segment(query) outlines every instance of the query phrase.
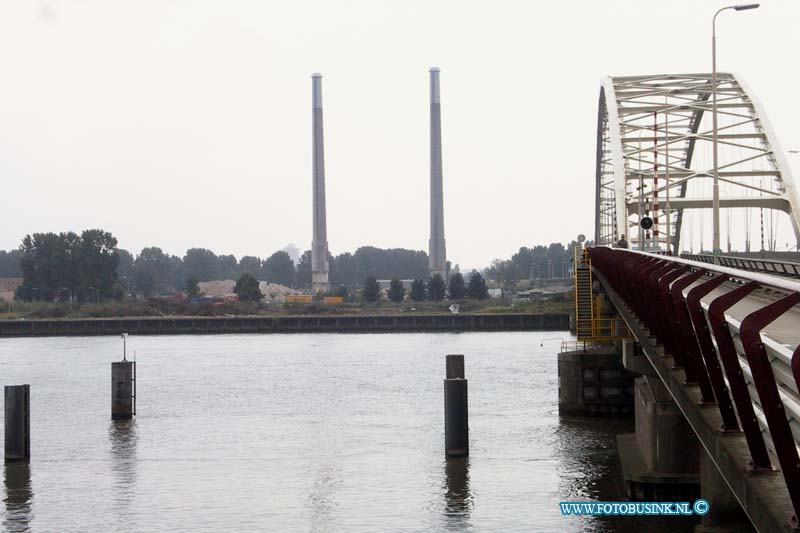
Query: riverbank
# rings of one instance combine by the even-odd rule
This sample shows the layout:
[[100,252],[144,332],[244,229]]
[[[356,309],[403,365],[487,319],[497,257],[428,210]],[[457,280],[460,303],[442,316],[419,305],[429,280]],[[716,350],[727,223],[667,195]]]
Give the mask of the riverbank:
[[247,333],[368,333],[490,331],[541,331],[569,329],[569,313],[553,313],[549,314],[456,314],[444,315],[428,314],[374,315],[300,316],[160,317],[80,319],[0,320],[0,337],[119,335],[123,333],[142,335]]

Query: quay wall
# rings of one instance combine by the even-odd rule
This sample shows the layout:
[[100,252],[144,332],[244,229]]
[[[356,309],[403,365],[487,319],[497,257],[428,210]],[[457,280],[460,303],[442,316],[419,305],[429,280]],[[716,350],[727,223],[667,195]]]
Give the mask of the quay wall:
[[255,316],[219,317],[161,317],[80,319],[0,320],[0,337],[116,335],[123,333],[142,335],[248,333],[362,333],[385,332],[389,333],[406,332],[500,331],[569,330],[569,314],[475,314],[469,315],[323,316],[285,316],[277,317]]

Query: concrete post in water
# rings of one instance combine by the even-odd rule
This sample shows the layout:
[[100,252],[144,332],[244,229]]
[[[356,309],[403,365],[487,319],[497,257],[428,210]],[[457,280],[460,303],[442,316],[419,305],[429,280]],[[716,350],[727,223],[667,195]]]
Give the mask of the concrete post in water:
[[133,414],[133,382],[134,362],[125,360],[117,362],[112,362],[112,420],[131,419]]
[[126,347],[127,333],[122,333],[123,345],[123,360],[118,362],[112,362],[111,404],[112,420],[118,420],[131,419],[135,412],[135,362],[128,361],[126,357]]
[[464,355],[446,355],[446,378],[444,382],[445,437],[446,457],[469,456],[468,435],[468,383],[464,376]]
[[14,386],[5,386],[5,461],[28,461],[30,457],[30,386],[26,384]]
[[440,101],[439,68],[433,66],[430,70],[430,228],[429,251],[429,273],[431,277],[436,274],[440,274],[442,278],[446,280],[446,251],[444,231],[443,202],[443,181],[441,127],[441,106]]
[[464,356],[460,354],[451,354],[446,356],[446,379],[455,379],[459,378],[464,379],[465,375]]

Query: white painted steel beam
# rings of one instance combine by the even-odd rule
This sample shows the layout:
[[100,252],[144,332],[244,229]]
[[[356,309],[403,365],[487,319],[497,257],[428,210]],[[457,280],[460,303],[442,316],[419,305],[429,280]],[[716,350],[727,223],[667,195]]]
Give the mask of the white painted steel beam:
[[[644,215],[661,218],[659,228],[665,228],[666,165],[669,165],[671,217],[671,230],[677,250],[684,209],[711,209],[711,190],[698,197],[702,182],[712,176],[708,157],[696,157],[696,151],[709,149],[713,138],[709,129],[711,106],[710,98],[712,77],[709,73],[606,77],[601,81],[597,133],[595,240],[597,244],[614,244],[623,232],[632,243],[628,228],[638,226],[639,184],[641,174],[645,186],[643,194]],[[718,99],[720,155],[719,176],[724,185],[720,201],[722,208],[764,208],[788,213],[796,238],[800,243],[800,202],[786,159],[762,105],[739,75],[718,73]],[[667,115],[669,119],[669,136],[665,135]]]

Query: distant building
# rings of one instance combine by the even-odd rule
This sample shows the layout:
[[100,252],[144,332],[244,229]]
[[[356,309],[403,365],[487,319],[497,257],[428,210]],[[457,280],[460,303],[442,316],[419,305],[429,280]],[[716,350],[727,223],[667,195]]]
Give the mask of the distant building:
[[281,250],[286,252],[289,256],[296,266],[299,262],[300,258],[300,251],[294,243],[290,243]]
[[503,292],[501,288],[490,288],[489,290],[488,288],[488,293],[489,297],[494,299],[499,298],[501,298]]
[[560,287],[540,288],[534,288],[529,290],[516,293],[513,297],[513,302],[525,302],[550,301],[571,293],[575,290],[571,287],[564,286]]
[[10,302],[14,300],[15,292],[18,287],[23,284],[23,278],[13,277],[15,278],[0,278],[0,299]]
[[[388,290],[391,284],[391,280],[383,279],[377,281],[382,291],[383,290]],[[410,279],[404,279],[400,281],[402,287],[407,290],[410,290],[412,284],[414,280]]]

